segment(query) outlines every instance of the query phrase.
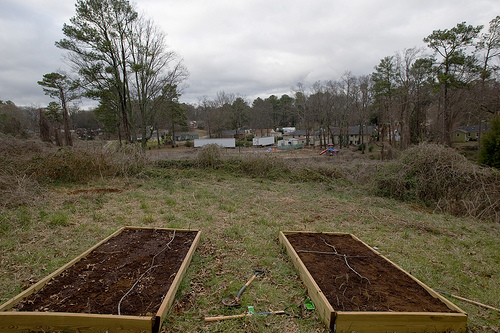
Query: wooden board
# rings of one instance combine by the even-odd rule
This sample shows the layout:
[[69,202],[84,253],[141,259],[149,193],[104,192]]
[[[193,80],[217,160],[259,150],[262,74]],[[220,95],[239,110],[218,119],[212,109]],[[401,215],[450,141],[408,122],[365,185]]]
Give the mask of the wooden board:
[[139,332],[158,332],[160,327],[172,304],[176,293],[200,240],[201,232],[196,230],[175,229],[176,232],[193,232],[197,233],[174,279],[157,312],[150,316],[110,315],[79,313],[53,312],[35,312],[11,311],[20,301],[44,287],[51,279],[57,276],[86,256],[95,249],[126,230],[138,230],[145,229],[170,230],[174,231],[174,229],[131,227],[123,227],[108,237],[104,239],[49,275],[0,306],[0,332],[24,332],[28,330],[39,331],[58,331],[62,330],[73,332]]
[[314,232],[282,231],[279,235],[280,243],[284,245],[286,250],[306,287],[309,295],[315,304],[317,310],[325,325],[335,332],[366,332],[370,333],[387,332],[444,332],[452,330],[456,332],[466,332],[467,314],[452,303],[392,262],[353,235],[342,233],[322,233],[334,235],[349,235],[356,241],[360,242],[378,256],[382,258],[404,274],[408,276],[417,284],[421,286],[433,297],[444,303],[452,312],[397,312],[381,311],[374,312],[352,311],[336,311],[325,296],[291,244],[287,239],[287,235],[300,233],[309,234],[319,234]]

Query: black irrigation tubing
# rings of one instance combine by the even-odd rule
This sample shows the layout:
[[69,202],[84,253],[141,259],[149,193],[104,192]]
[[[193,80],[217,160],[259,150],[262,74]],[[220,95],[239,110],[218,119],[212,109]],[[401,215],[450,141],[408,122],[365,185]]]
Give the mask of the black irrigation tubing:
[[305,250],[299,250],[295,252],[300,253],[313,253],[320,254],[335,255],[343,257],[346,264],[349,269],[351,270],[362,279],[366,279],[367,280],[369,284],[371,284],[370,280],[360,274],[354,269],[350,266],[347,260],[347,258],[357,258],[370,257],[374,257],[372,256],[349,256],[345,254],[342,254],[338,253],[335,247],[327,242],[324,238],[321,238],[325,244],[334,250],[334,252],[311,251]]
[[373,256],[350,256],[342,254],[331,252],[314,251],[304,250],[298,250],[295,252],[300,253],[305,253],[322,254],[331,255],[335,255],[343,257],[352,258],[362,258],[375,257]]
[[174,241],[175,235],[176,229],[175,231],[174,229],[172,238],[169,242],[164,248],[154,255],[151,262],[151,266],[141,275],[127,292],[123,295],[118,304],[118,315],[121,315],[121,310],[120,312],[121,304],[124,299],[135,287],[140,281],[145,274],[146,274],[154,268],[161,266],[162,265],[159,265],[153,266],[155,258],[164,251],[168,248],[170,248],[170,244]]
[[344,258],[344,260],[348,268],[351,270],[362,279],[366,279],[367,280],[369,284],[371,284],[370,280],[367,278],[361,275],[348,264],[347,258],[359,258],[374,257],[372,256],[348,256],[344,254],[335,253],[331,252],[309,251],[305,250],[298,250],[297,253],[310,253],[319,254],[336,255]]

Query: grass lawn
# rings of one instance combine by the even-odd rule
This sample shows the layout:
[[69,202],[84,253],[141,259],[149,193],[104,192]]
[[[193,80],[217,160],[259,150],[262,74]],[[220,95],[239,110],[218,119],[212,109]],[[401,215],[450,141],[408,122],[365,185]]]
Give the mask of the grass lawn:
[[[45,191],[42,200],[31,205],[0,210],[0,303],[6,301],[122,226],[145,226],[202,229],[202,240],[178,292],[173,306],[164,324],[163,332],[328,332],[315,312],[299,311],[307,296],[305,288],[287,255],[278,242],[278,231],[283,230],[308,230],[352,233],[431,287],[500,308],[500,225],[470,218],[461,218],[435,213],[423,207],[367,195],[362,188],[333,182],[274,180],[239,176],[216,170],[153,168],[137,177],[107,179],[80,185],[56,185]],[[469,314],[468,324],[470,332],[500,332],[500,314],[454,298],[448,298]],[[242,318],[210,323],[203,322],[206,316],[242,314],[248,305],[253,305],[257,312],[289,308],[301,318],[277,316]],[[221,301],[224,297],[236,294],[253,273],[254,269],[265,269],[266,275],[256,279],[243,295],[241,308],[225,308]],[[104,188],[110,191],[95,191]]]

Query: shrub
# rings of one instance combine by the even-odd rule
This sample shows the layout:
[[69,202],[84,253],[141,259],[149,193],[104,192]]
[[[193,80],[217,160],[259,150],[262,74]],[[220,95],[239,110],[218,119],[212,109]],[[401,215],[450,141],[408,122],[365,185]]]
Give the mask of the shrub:
[[235,173],[257,178],[274,179],[282,178],[290,174],[290,170],[287,164],[281,159],[273,156],[257,154],[259,155],[250,155],[243,158],[235,158],[227,160],[223,165],[224,169],[229,172]]
[[142,151],[139,147],[131,146],[127,146],[122,149],[117,151],[106,150],[99,148],[95,149],[61,148],[56,151],[49,154],[37,155],[31,158],[27,173],[39,181],[85,182],[97,177],[120,176],[132,175],[138,173],[142,168],[146,159]]
[[395,161],[385,163],[376,175],[374,185],[379,194],[410,202],[421,202],[430,207],[456,215],[467,215],[500,221],[500,174],[493,169],[483,168],[468,160],[453,149],[435,144],[420,144],[401,153],[400,157]]
[[145,155],[140,147],[129,145],[121,149],[85,148],[77,148],[67,147],[58,149],[51,145],[35,140],[22,140],[11,137],[0,137],[0,205],[16,206],[30,203],[37,199],[43,190],[42,184],[56,181],[61,182],[84,182],[100,177],[134,175],[141,171],[146,161]]
[[500,169],[500,116],[496,116],[491,123],[492,128],[487,132],[483,134],[481,145],[481,149],[478,160],[480,164],[481,163],[491,167],[495,167],[496,169]]
[[35,203],[34,202],[39,198],[42,193],[42,187],[35,180],[28,176],[14,173],[4,170],[0,171],[0,172],[0,206],[15,206]]
[[202,147],[198,154],[197,158],[197,162],[198,166],[208,168],[218,168],[221,163],[222,149],[219,145],[215,144],[210,144]]

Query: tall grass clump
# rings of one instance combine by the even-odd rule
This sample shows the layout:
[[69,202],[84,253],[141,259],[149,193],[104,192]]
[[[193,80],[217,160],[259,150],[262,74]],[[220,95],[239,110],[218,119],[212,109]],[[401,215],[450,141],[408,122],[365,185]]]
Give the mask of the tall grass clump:
[[395,198],[403,201],[423,203],[428,206],[441,211],[456,215],[466,215],[500,222],[500,173],[494,169],[481,167],[475,163],[468,160],[453,149],[435,144],[421,144],[402,152],[397,160],[382,165],[375,177],[374,184],[377,191],[381,195]]

